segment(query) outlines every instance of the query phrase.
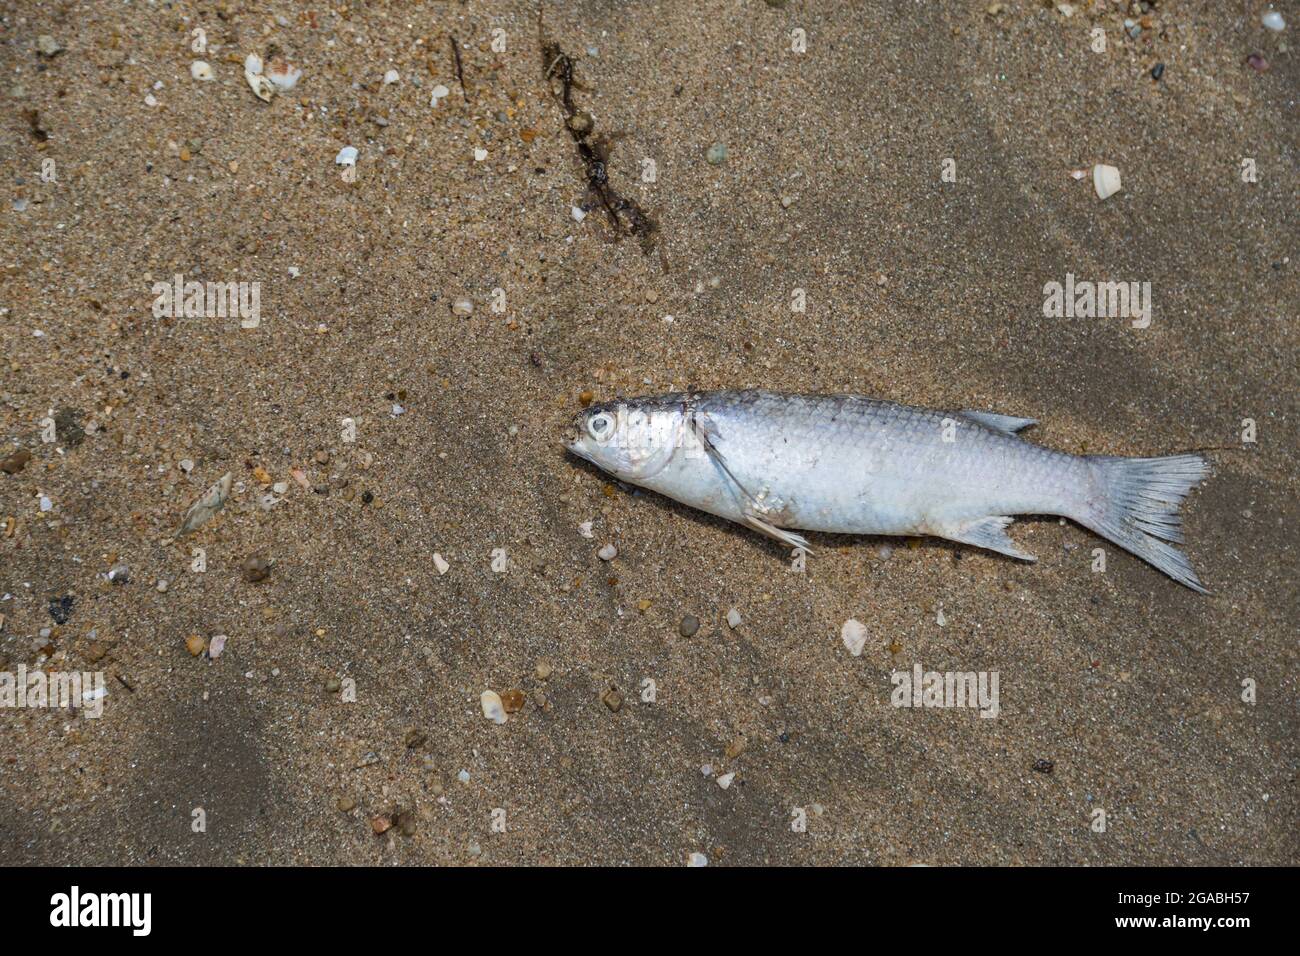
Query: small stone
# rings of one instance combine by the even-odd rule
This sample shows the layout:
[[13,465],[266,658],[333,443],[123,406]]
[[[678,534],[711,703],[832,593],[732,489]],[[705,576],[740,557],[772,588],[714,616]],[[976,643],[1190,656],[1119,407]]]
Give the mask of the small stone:
[[461,297],[453,300],[451,307],[453,314],[464,316],[468,316],[472,314],[474,307],[472,301],[467,298]]
[[243,561],[241,568],[245,582],[254,583],[262,581],[269,577],[270,563],[263,558],[256,555]]
[[449,569],[450,565],[439,553],[435,552],[432,557],[435,569],[440,576],[446,574]]
[[602,561],[612,561],[617,555],[617,548],[611,543],[605,545],[598,550],[597,555]]
[[579,404],[583,407],[586,407],[590,405],[594,399],[594,392],[590,390],[585,390],[578,395]]
[[400,73],[395,69],[390,69],[383,75],[383,81],[384,85],[391,85],[400,81]]
[[402,836],[409,837],[413,836],[416,832],[418,824],[418,820],[415,813],[407,811],[400,814],[398,826]]
[[168,590],[169,584],[167,580],[163,579],[159,579],[156,584],[156,590],[160,593],[164,593]]
[[1162,62],[1157,62],[1150,72],[1151,78],[1155,81],[1159,81],[1162,77],[1165,70],[1165,64]]
[[425,743],[427,739],[427,735],[423,732],[417,729],[412,729],[405,735],[404,742],[405,746],[409,749],[416,749]]
[[43,34],[38,36],[36,45],[39,53],[46,57],[53,57],[65,49],[51,35]]
[[1047,774],[1053,773],[1054,765],[1054,761],[1047,759],[1037,759],[1031,767],[1036,772]]
[[129,582],[129,567],[124,563],[117,563],[110,568],[106,575],[107,580],[114,584],[123,585]]
[[[705,854],[698,852],[693,852],[688,855],[687,866],[691,868],[699,868],[708,866],[708,859]],[[768,0],[768,5],[773,6],[784,5],[784,0],[781,0],[780,5],[772,0]]]
[[688,638],[693,636],[698,632],[700,625],[699,620],[692,615],[685,615],[679,623],[679,634],[683,637]]
[[378,815],[373,818],[371,822],[373,832],[377,835],[381,835],[387,832],[392,826],[392,821],[387,815]]
[[32,458],[31,453],[25,449],[21,449],[0,461],[0,470],[10,475],[16,474],[21,471]]
[[590,114],[579,110],[567,119],[566,124],[571,131],[581,137],[589,133],[594,127],[594,121]]
[[1262,24],[1268,29],[1275,32],[1280,32],[1284,30],[1286,26],[1285,20],[1282,14],[1275,10],[1269,10],[1262,14],[1261,20]]
[[324,465],[328,465],[330,461],[330,456],[328,452],[324,450],[318,450],[314,455],[314,459],[317,464]]
[[106,646],[99,642],[94,642],[87,647],[86,658],[90,663],[96,663],[103,659],[107,654],[108,650]]
[[1261,54],[1256,52],[1249,55],[1246,61],[1249,66],[1258,72],[1267,72],[1270,68],[1270,62]]
[[545,681],[549,679],[553,672],[553,665],[547,660],[543,659],[538,661],[535,667],[535,675],[537,679]]
[[210,641],[208,647],[208,653],[209,659],[214,660],[220,657],[228,639],[226,635],[215,635]]
[[710,146],[706,152],[706,160],[709,164],[717,166],[722,164],[728,159],[728,149],[726,145],[722,143],[715,143]]
[[324,688],[327,693],[338,693],[341,689],[341,681],[336,677],[329,677],[324,684]]
[[350,796],[340,796],[336,802],[336,806],[339,811],[345,813],[351,812],[357,805],[356,800]]
[[718,776],[716,779],[718,786],[724,790],[728,789],[734,780],[736,774],[734,771]]
[[727,612],[726,621],[730,628],[735,629],[739,627],[742,622],[742,617],[740,613],[736,608],[732,608]]
[[199,635],[191,635],[185,639],[185,647],[190,654],[195,657],[199,656],[203,651],[205,647],[205,642]]
[[733,760],[742,754],[747,746],[747,741],[742,737],[736,737],[728,746],[725,751],[725,755],[729,760]]
[[621,709],[622,703],[621,695],[615,689],[608,689],[601,698],[606,707],[612,712],[617,712]]
[[506,714],[518,712],[523,709],[526,699],[524,692],[516,687],[505,692],[501,697],[502,703]]
[[504,724],[507,718],[502,699],[497,693],[491,690],[484,690],[481,695],[480,702],[484,717],[498,724]]

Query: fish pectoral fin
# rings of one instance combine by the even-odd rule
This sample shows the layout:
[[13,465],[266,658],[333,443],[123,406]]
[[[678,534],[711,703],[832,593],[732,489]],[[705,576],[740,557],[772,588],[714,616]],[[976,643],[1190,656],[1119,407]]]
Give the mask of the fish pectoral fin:
[[936,531],[941,536],[949,540],[997,552],[1015,558],[1032,562],[1037,560],[1035,556],[1019,549],[1006,533],[1006,529],[1014,518],[1007,516],[989,516],[955,527],[950,527]]
[[806,539],[798,534],[777,527],[750,512],[746,512],[743,516],[743,520],[746,525],[764,535],[787,544],[791,547],[800,549],[810,555],[814,553]]
[[995,413],[971,410],[964,410],[959,414],[991,429],[1009,434],[1014,434],[1031,425],[1037,424],[1037,420],[1004,415]]

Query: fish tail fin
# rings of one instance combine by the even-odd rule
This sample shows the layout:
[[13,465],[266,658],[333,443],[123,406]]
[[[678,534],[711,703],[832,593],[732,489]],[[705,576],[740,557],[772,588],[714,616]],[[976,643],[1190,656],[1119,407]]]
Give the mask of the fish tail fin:
[[1211,472],[1207,461],[1198,454],[1181,454],[1167,457],[1144,458],[1088,456],[1099,494],[1088,495],[1088,503],[1075,519],[1098,534],[1147,562],[1176,581],[1200,593],[1209,593],[1199,580],[1186,555],[1172,545],[1184,541],[1179,507],[1190,491]]

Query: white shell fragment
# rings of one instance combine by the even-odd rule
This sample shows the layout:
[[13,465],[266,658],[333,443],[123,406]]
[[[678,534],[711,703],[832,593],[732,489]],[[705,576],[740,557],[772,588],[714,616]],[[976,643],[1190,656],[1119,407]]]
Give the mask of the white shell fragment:
[[210,659],[214,660],[221,656],[228,638],[224,635],[219,634],[212,637],[207,648],[207,652]]
[[742,622],[742,617],[739,611],[735,608],[731,608],[727,613],[726,620],[729,627],[733,629],[738,628]]
[[453,314],[464,316],[471,315],[473,311],[473,302],[467,298],[461,297],[454,300],[452,304],[452,310]]
[[206,61],[200,60],[196,60],[191,63],[190,70],[192,78],[198,81],[214,81],[215,75],[210,65]]
[[736,775],[734,771],[719,776],[715,779],[718,786],[724,790],[728,789],[732,783]]
[[449,90],[444,84],[436,84],[431,91],[431,101],[430,105],[436,107],[439,101],[449,95]]
[[867,640],[867,631],[864,625],[855,619],[848,619],[841,627],[841,638],[844,645],[851,655],[855,657],[861,656]]
[[246,56],[244,63],[244,69],[246,73],[251,73],[255,75],[261,75],[263,72],[263,64],[259,55],[251,53]]
[[488,156],[488,151],[480,147],[476,147],[473,154],[475,162],[482,162],[486,160]]
[[593,538],[593,521],[586,521],[579,524],[578,529],[580,535],[585,538],[589,539]]
[[202,496],[192,503],[185,515],[177,534],[178,538],[197,529],[205,523],[223,507],[229,497],[232,485],[232,474],[228,472],[209,488]]
[[688,857],[687,866],[693,868],[707,867],[708,863],[708,859],[706,855],[700,852],[691,852]]
[[358,150],[352,146],[344,146],[335,157],[335,164],[343,166],[355,166],[358,155]]
[[484,717],[498,724],[504,724],[507,719],[502,700],[498,694],[491,690],[485,690],[481,695],[480,701]]
[[1286,25],[1283,15],[1279,12],[1275,10],[1268,10],[1262,15],[1261,20],[1262,24],[1268,29],[1276,32],[1280,32],[1285,29]]
[[617,555],[617,548],[611,542],[598,549],[597,556],[604,561],[612,561]]
[[1100,199],[1105,199],[1121,190],[1121,184],[1120,171],[1115,167],[1103,164],[1098,164],[1093,166],[1093,180],[1095,191]]
[[435,568],[440,576],[446,574],[449,569],[450,565],[440,554],[435,552],[432,557]]
[[571,215],[575,222],[581,222],[587,217],[587,212],[580,207],[574,205],[571,209]]
[[295,87],[302,76],[302,70],[280,57],[273,57],[268,64],[265,75],[278,92],[288,92]]
[[383,81],[384,85],[391,85],[400,81],[400,73],[395,69],[390,69],[383,75]]

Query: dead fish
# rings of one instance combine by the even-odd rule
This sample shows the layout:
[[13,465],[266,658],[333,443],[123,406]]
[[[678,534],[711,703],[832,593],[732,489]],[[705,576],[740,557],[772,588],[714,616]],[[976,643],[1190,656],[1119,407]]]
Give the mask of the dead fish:
[[198,499],[193,502],[188,509],[175,536],[181,537],[196,530],[205,523],[223,507],[230,495],[232,484],[232,475],[228,471]]
[[944,412],[853,395],[807,395],[748,390],[640,397],[593,405],[578,415],[566,448],[618,478],[747,527],[811,554],[807,540],[793,530],[872,535],[931,535],[1034,562],[1005,532],[1016,514],[1058,515],[1076,521],[1195,591],[1206,593],[1185,555],[1170,544],[1183,542],[1179,506],[1191,489],[1210,473],[1205,458],[1192,453],[1153,458],[1073,455],[1028,443],[1016,434],[1035,420],[979,411]]

